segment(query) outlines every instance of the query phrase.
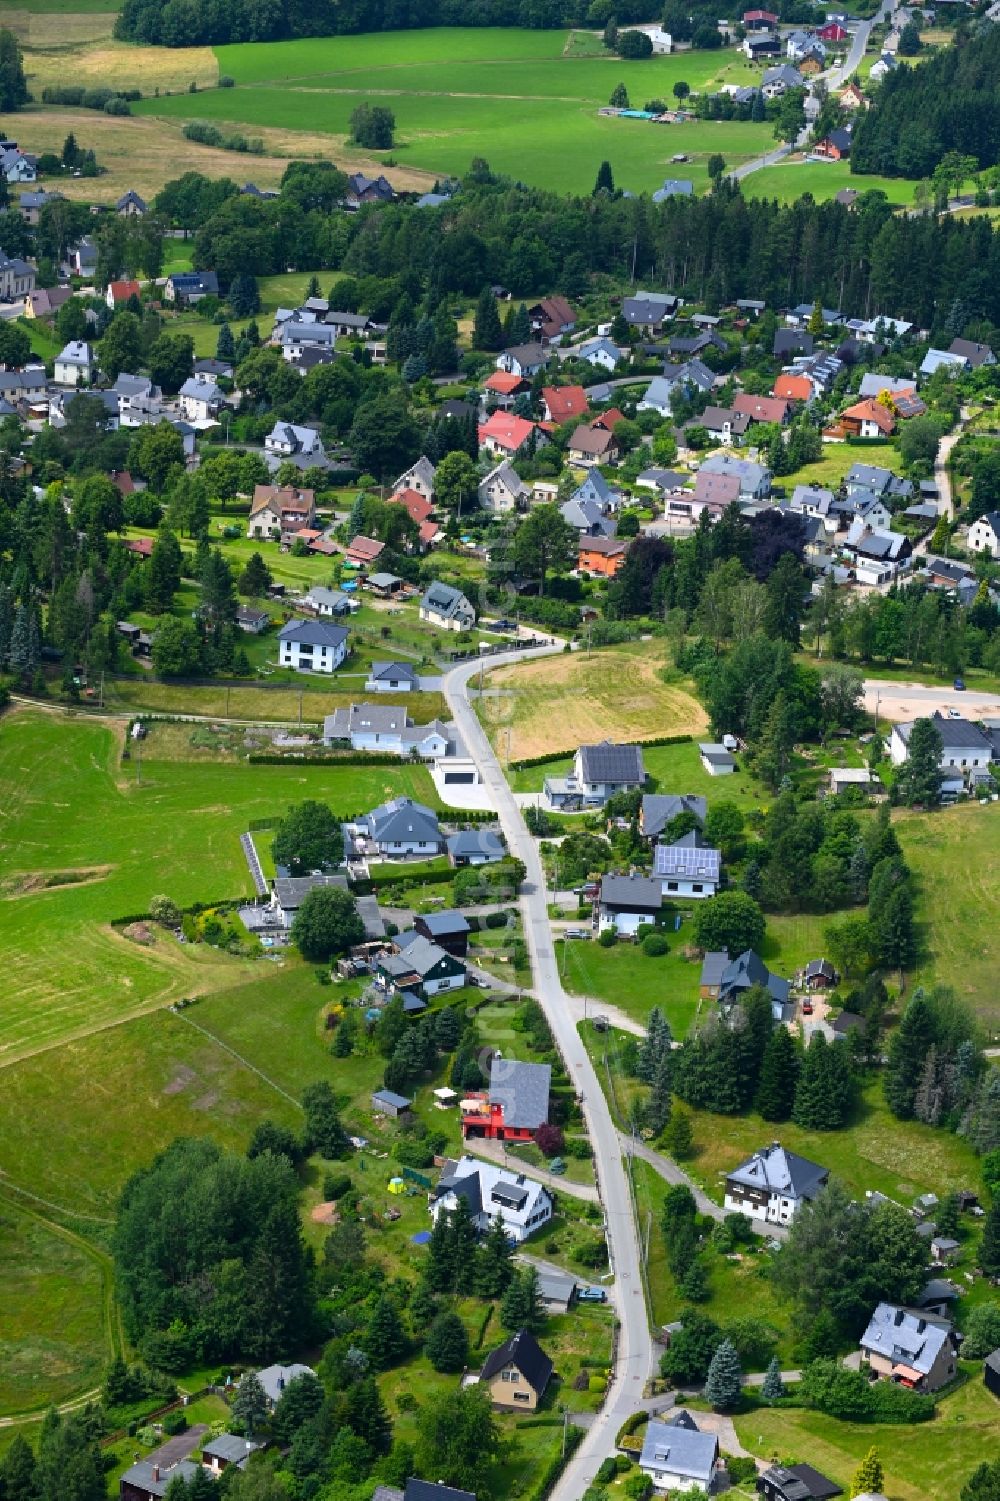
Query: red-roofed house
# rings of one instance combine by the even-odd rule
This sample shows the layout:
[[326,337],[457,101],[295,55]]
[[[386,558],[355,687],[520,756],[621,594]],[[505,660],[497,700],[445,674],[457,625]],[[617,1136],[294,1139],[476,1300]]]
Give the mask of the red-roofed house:
[[487,422],[479,425],[478,433],[480,445],[489,452],[500,456],[515,457],[525,449],[533,433],[539,445],[549,441],[538,425],[520,417],[499,410],[492,413]]
[[420,546],[424,548],[434,545],[443,535],[442,530],[438,522],[434,520],[428,519],[419,523],[418,534]]
[[827,43],[842,43],[848,39],[848,33],[844,27],[837,22],[831,21],[816,32],[817,37]]
[[139,298],[141,289],[138,281],[120,280],[109,283],[106,294],[106,302],[108,307],[113,310],[124,306],[132,296]]
[[788,419],[789,410],[787,401],[776,397],[759,396],[748,393],[740,393],[733,399],[733,410],[749,417],[752,422],[759,422],[784,424]]
[[428,519],[434,509],[431,501],[411,488],[405,488],[389,497],[387,503],[402,505],[413,521],[419,525]]
[[347,547],[345,556],[347,560],[361,566],[368,566],[376,560],[384,549],[384,543],[358,534]]
[[890,436],[895,430],[896,422],[893,414],[886,405],[873,398],[867,398],[846,409],[840,416],[840,424],[847,433],[864,438],[877,438]]
[[779,18],[777,14],[761,9],[749,10],[743,14],[742,21],[744,28],[748,31],[770,30],[777,27]]
[[486,381],[484,387],[488,400],[491,404],[501,408],[508,408],[512,406],[517,396],[529,392],[532,383],[522,376],[497,370],[493,372]]
[[613,432],[615,426],[618,422],[626,420],[623,413],[618,409],[613,407],[599,414],[592,419],[589,425],[595,429],[602,429],[609,432]]
[[583,387],[575,384],[557,388],[543,387],[541,394],[545,419],[558,424],[574,419],[580,419],[587,413],[589,404]]
[[125,540],[123,544],[126,549],[144,558],[148,558],[152,555],[155,539],[151,537],[139,537]]
[[772,389],[773,396],[788,401],[799,401],[808,402],[812,400],[814,393],[812,382],[805,376],[783,373],[776,379]]

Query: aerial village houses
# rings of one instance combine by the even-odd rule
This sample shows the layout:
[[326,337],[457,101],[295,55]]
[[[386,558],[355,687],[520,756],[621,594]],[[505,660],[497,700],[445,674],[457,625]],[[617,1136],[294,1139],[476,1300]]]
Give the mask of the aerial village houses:
[[465,1139],[483,1139],[503,1141],[529,1141],[548,1119],[551,1066],[517,1061],[495,1054],[491,1060],[489,1091],[469,1093],[462,1101],[462,1129]]
[[829,1170],[785,1149],[776,1141],[767,1147],[757,1151],[727,1175],[724,1202],[727,1211],[746,1214],[751,1220],[787,1225],[804,1202],[814,1199],[829,1180]]

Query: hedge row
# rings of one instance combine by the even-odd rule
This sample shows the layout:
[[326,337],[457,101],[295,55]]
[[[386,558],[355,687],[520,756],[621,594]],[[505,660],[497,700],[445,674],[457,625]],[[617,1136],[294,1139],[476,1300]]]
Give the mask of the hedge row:
[[583,1439],[584,1431],[574,1426],[569,1426],[566,1431],[565,1455],[559,1453],[553,1457],[536,1486],[529,1494],[529,1501],[544,1501],[554,1487],[568,1460]]
[[649,1413],[640,1410],[631,1414],[622,1424],[618,1431],[616,1438],[616,1445],[621,1446],[623,1439],[635,1433],[637,1429],[649,1420]]
[[[569,756],[570,752],[562,751],[512,761],[510,765],[513,770],[520,771],[564,760]],[[638,740],[632,743],[638,744],[641,749],[691,743],[694,737],[689,734],[672,735]]]
[[371,894],[362,890],[367,886],[373,891],[396,885],[418,886],[453,881],[456,874],[456,869],[450,866],[447,870],[418,872],[408,876],[403,872],[387,872],[369,876],[368,880],[355,882],[355,889],[361,894]]
[[283,755],[275,753],[255,752],[247,756],[248,763],[254,765],[284,765],[293,764],[297,766],[360,765],[365,766],[376,765],[380,766],[423,765],[431,763],[421,758],[401,757],[387,753],[350,751],[338,753]]

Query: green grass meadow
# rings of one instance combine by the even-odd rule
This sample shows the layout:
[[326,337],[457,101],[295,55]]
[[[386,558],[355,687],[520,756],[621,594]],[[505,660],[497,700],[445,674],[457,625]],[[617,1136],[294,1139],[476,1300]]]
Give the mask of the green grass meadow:
[[135,107],[139,113],[276,126],[346,136],[351,112],[362,99],[384,99],[397,117],[396,143],[391,154],[395,164],[446,174],[463,174],[474,157],[485,157],[494,169],[543,186],[553,186],[553,157],[559,162],[559,188],[572,192],[589,192],[601,159],[610,159],[618,185],[635,190],[652,189],[678,170],[669,159],[679,152],[691,157],[682,170],[700,186],[707,184],[707,155],[720,151],[731,165],[759,154],[771,140],[770,126],[746,122],[690,122],[672,127],[597,115],[619,81],[625,82],[634,106],[658,96],[672,104],[672,85],[683,78],[695,91],[728,83],[744,84],[757,75],[737,51],[690,53],[635,62],[568,52],[566,32],[455,28],[351,37],[300,40],[267,45],[239,44],[216,49],[221,72],[237,79],[235,89],[147,100]]
[[850,188],[862,193],[878,190],[884,192],[892,205],[908,206],[912,203],[916,184],[911,180],[870,175],[851,174],[849,162],[801,161],[763,168],[745,179],[742,185],[744,194],[748,197],[776,199],[783,203],[790,203],[808,193],[817,201],[825,201],[843,189]]

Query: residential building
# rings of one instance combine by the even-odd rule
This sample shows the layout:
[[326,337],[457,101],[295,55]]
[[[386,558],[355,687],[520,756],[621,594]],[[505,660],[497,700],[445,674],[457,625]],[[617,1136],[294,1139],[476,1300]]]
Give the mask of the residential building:
[[303,604],[315,612],[321,619],[341,619],[350,613],[352,601],[347,594],[318,585],[313,585],[303,600]]
[[408,490],[412,490],[429,500],[433,500],[436,467],[426,455],[422,455],[407,471],[398,478],[393,488],[395,494]]
[[202,1464],[216,1477],[232,1466],[241,1470],[245,1468],[252,1454],[261,1450],[264,1446],[244,1436],[230,1433],[222,1433],[208,1442],[201,1450]]
[[969,528],[967,536],[967,546],[971,552],[986,552],[994,558],[1000,557],[1000,512],[991,511],[978,518]]
[[613,433],[602,427],[595,427],[589,424],[581,424],[574,431],[568,442],[568,456],[571,463],[586,467],[606,463],[611,464],[616,463],[620,455],[620,450]]
[[529,1331],[521,1329],[497,1349],[491,1352],[483,1366],[479,1381],[488,1389],[494,1407],[500,1409],[534,1411],[543,1396],[554,1369],[552,1361]]
[[572,333],[576,326],[576,315],[568,301],[562,296],[554,295],[542,299],[527,310],[532,331],[540,335],[544,342],[550,342]]
[[847,433],[866,439],[888,438],[895,431],[896,420],[891,409],[877,398],[867,397],[847,408],[840,415],[839,424]]
[[711,847],[698,830],[692,830],[671,843],[658,843],[654,850],[652,875],[660,885],[663,897],[669,901],[678,897],[701,899],[715,895],[721,883],[721,852]]
[[960,338],[955,338],[949,347],[948,353],[958,356],[966,361],[967,368],[975,369],[996,364],[996,358],[993,351],[989,345]]
[[[801,72],[789,62],[765,69],[761,83],[761,91],[765,99],[774,99],[782,97],[788,91],[805,87],[805,80]],[[756,55],[780,55],[780,43],[774,49],[761,49]]]
[[0,174],[9,185],[37,181],[37,168],[35,159],[15,148],[0,149]]
[[606,741],[593,745],[581,746],[576,753],[572,775],[568,779],[578,790],[578,795],[587,805],[601,806],[613,793],[642,787],[646,778],[641,749],[638,745],[618,744]]
[[461,1197],[466,1200],[473,1223],[483,1234],[499,1215],[510,1240],[521,1244],[551,1220],[554,1207],[552,1195],[543,1185],[526,1176],[468,1156],[463,1156],[456,1162],[448,1164],[431,1196],[430,1213],[435,1222],[441,1213],[453,1213]]
[[612,372],[620,362],[628,356],[628,350],[617,345],[607,335],[585,341],[572,352],[575,357],[597,368]]
[[[964,718],[953,718],[936,711],[928,717],[941,734],[942,748],[940,768],[945,779],[950,773],[960,781],[967,781],[971,773],[988,769],[993,758],[993,745],[989,736],[976,724]],[[901,765],[908,759],[910,739],[916,720],[894,724],[889,741],[889,754],[893,765]]]
[[1000,1347],[989,1354],[984,1361],[984,1383],[987,1389],[995,1396],[1000,1398]]
[[54,379],[57,384],[74,387],[89,384],[95,377],[97,370],[96,356],[91,345],[85,341],[73,340],[66,344],[54,360]]
[[116,202],[115,209],[118,214],[127,217],[142,217],[147,211],[147,205],[144,199],[132,188],[125,193]]
[[453,742],[447,726],[438,720],[416,726],[403,707],[377,703],[362,703],[340,708],[324,718],[323,741],[327,746],[348,740],[353,750],[378,752],[428,760],[436,760],[446,757]]
[[705,473],[734,475],[739,479],[741,499],[757,500],[766,498],[770,494],[771,482],[771,473],[765,466],[748,459],[743,459],[730,454],[718,453],[711,454],[701,465],[699,471]]
[[714,1488],[719,1461],[719,1442],[717,1434],[699,1430],[693,1417],[684,1409],[675,1409],[666,1421],[651,1419],[646,1426],[638,1466],[657,1492],[684,1492],[694,1489],[710,1495]]
[[970,370],[970,365],[968,359],[965,355],[931,348],[925,356],[919,368],[919,373],[924,376],[931,376],[939,369],[944,368],[949,374],[953,375]]
[[530,380],[537,372],[545,367],[549,357],[548,353],[541,343],[534,342],[512,347],[499,354],[496,361],[496,366],[499,371]]
[[306,1365],[299,1363],[291,1363],[286,1365],[278,1364],[272,1365],[257,1372],[257,1378],[263,1388],[270,1410],[275,1407],[289,1384],[303,1375],[316,1376],[315,1371]]
[[831,990],[837,985],[839,978],[838,972],[830,961],[824,958],[809,960],[802,972],[802,982],[809,990]]
[[664,795],[658,794],[644,794],[641,801],[639,819],[639,827],[641,835],[650,840],[656,840],[672,820],[682,813],[690,814],[702,825],[707,814],[707,803],[705,797],[689,794]]
[[115,280],[110,282],[106,290],[105,299],[108,308],[114,311],[125,306],[132,297],[139,299],[141,294],[141,288],[139,282],[134,280]]
[[830,790],[833,795],[838,796],[852,788],[860,788],[863,792],[878,795],[883,792],[882,783],[876,774],[864,768],[844,768],[832,768],[830,772]]
[[567,1313],[573,1304],[578,1286],[576,1279],[569,1275],[555,1270],[538,1270],[538,1291],[540,1300],[546,1313],[555,1315]]
[[779,57],[781,53],[781,38],[774,33],[766,32],[747,34],[743,44],[743,49],[748,59],[752,62],[768,57]]
[[385,548],[385,544],[380,540],[360,535],[355,536],[347,546],[344,554],[346,562],[354,564],[357,568],[367,570],[375,563]]
[[308,671],[320,673],[332,673],[342,665],[347,655],[349,632],[345,627],[331,624],[321,620],[291,619],[278,633],[280,665],[292,667],[295,671]]
[[449,836],[446,842],[447,853],[451,864],[457,867],[474,866],[498,862],[504,858],[505,848],[501,837],[491,830],[466,829]]
[[32,293],[35,287],[36,275],[35,268],[27,262],[19,258],[6,256],[0,249],[0,303],[21,302]]
[[695,427],[701,427],[726,446],[731,446],[734,440],[745,436],[750,424],[750,419],[746,414],[738,412],[733,408],[726,408],[710,405],[705,408],[701,414],[691,420],[686,426],[685,431]]
[[692,196],[694,192],[694,185],[692,180],[671,178],[666,178],[659,189],[655,190],[651,197],[655,204],[677,196]]
[[493,455],[514,458],[525,452],[532,441],[539,447],[548,442],[547,436],[537,423],[502,410],[496,410],[479,426],[478,435],[480,446]]
[[236,622],[238,628],[250,634],[261,635],[270,623],[270,617],[266,611],[254,608],[245,604],[237,605]]
[[419,618],[441,628],[456,631],[470,630],[475,625],[476,617],[474,608],[463,593],[451,586],[435,581],[426,590],[420,602]]
[[443,852],[444,840],[439,828],[437,816],[431,809],[406,797],[399,797],[380,805],[357,821],[356,829],[364,845],[383,858],[419,858],[435,856]]
[[316,514],[314,490],[288,486],[278,486],[257,483],[251,501],[247,532],[249,538],[277,538],[315,527]]
[[850,156],[852,134],[850,129],[846,127],[838,127],[833,129],[824,137],[812,147],[813,153],[828,160],[837,161],[844,160]]
[[786,424],[789,417],[789,403],[778,398],[740,393],[735,396],[733,403],[733,410],[749,418],[751,422]]
[[676,313],[680,301],[672,294],[658,294],[640,290],[632,296],[624,298],[622,305],[622,315],[629,327],[638,329],[648,334],[655,335],[659,334],[664,323]]
[[504,459],[481,480],[478,487],[478,499],[480,507],[495,514],[507,514],[526,508],[530,498],[530,489],[520,478],[509,460]]
[[598,537],[580,537],[577,565],[578,571],[592,576],[613,578],[624,564],[629,543],[624,539],[596,536]]
[[484,383],[484,394],[487,411],[498,408],[506,410],[511,408],[518,396],[530,392],[531,384],[530,380],[520,375],[498,370],[494,370]]
[[793,1009],[789,1000],[790,988],[789,981],[770,971],[754,950],[748,949],[734,959],[729,960],[720,973],[718,999],[722,1007],[727,1010],[739,1001],[746,991],[756,986],[766,989],[772,998],[772,1010],[775,1021],[791,1020]]
[[[385,1485],[377,1485],[373,1494],[372,1501],[478,1501],[473,1493],[446,1486],[439,1482],[433,1483],[411,1477],[407,1481],[405,1490]],[[436,196],[429,194],[424,198]]]
[[167,277],[164,289],[164,296],[166,301],[182,304],[193,304],[208,296],[219,296],[218,278],[214,271],[191,271],[193,272],[175,273]]
[[430,517],[434,508],[432,500],[414,489],[406,487],[393,493],[387,500],[386,504],[393,504],[401,506],[418,527],[422,526]]
[[383,173],[372,179],[360,172],[348,175],[348,186],[343,205],[352,212],[369,203],[392,202],[396,195],[393,187]]
[[170,1485],[178,1478],[188,1484],[200,1473],[201,1467],[195,1460],[183,1459],[170,1466],[162,1465],[154,1459],[141,1459],[133,1463],[122,1475],[119,1482],[119,1501],[162,1501]]
[[[833,1497],[843,1494],[842,1488],[809,1465],[805,1463],[787,1466],[772,1466],[757,1478],[757,1488],[764,1501],[832,1501]],[[868,1501],[876,1501],[873,1496]]]
[[571,502],[575,501],[584,504],[592,503],[598,506],[602,514],[609,515],[617,509],[622,499],[622,492],[611,484],[599,469],[591,468],[584,479],[570,498]]
[[185,381],[178,392],[178,406],[183,416],[190,422],[206,424],[214,421],[220,408],[225,403],[225,394],[210,375],[194,375]]
[[625,937],[634,937],[639,926],[652,923],[662,914],[663,894],[660,881],[632,873],[627,875],[605,875],[601,878],[598,914],[598,927],[600,932],[612,930]]
[[956,1353],[951,1324],[947,1319],[939,1319],[886,1302],[879,1302],[860,1341],[862,1368],[866,1366],[878,1377],[891,1380],[920,1393],[932,1393],[951,1380],[956,1374]]
[[400,692],[417,691],[420,686],[420,678],[412,664],[395,661],[373,661],[365,685],[366,691],[383,692]]
[[702,765],[709,775],[716,776],[733,774],[737,768],[734,757],[724,745],[716,743],[700,743],[698,747]]
[[753,9],[743,13],[742,23],[746,32],[771,31],[777,29],[779,22],[779,15],[763,9]]
[[397,935],[394,940],[395,952],[380,954],[376,961],[375,978],[385,988],[398,993],[415,994],[425,1001],[437,995],[463,988],[466,982],[466,968],[462,960],[411,928]]
[[470,922],[461,911],[453,909],[424,914],[419,914],[414,917],[413,926],[415,931],[441,947],[447,952],[461,958],[467,956],[468,946],[468,936],[471,930]]
[[299,467],[326,466],[326,455],[319,431],[309,426],[277,421],[264,442],[265,458],[270,467],[277,468],[284,459],[289,459]]
[[270,907],[281,927],[287,930],[291,928],[298,910],[311,891],[318,888],[331,888],[347,891],[347,880],[343,872],[331,874],[311,873],[300,877],[278,876],[273,883],[270,901]]
[[483,1139],[505,1141],[529,1141],[548,1120],[551,1065],[521,1062],[495,1054],[491,1061],[488,1091],[470,1094],[462,1101],[462,1128],[465,1139]]
[[54,315],[58,310],[73,294],[70,287],[58,287],[60,288],[36,289],[25,297],[24,316],[30,319]]
[[783,1148],[779,1142],[772,1142],[768,1147],[758,1150],[726,1176],[724,1206],[727,1211],[746,1214],[751,1220],[782,1225],[789,1224],[803,1203],[813,1201],[829,1181],[829,1170]]

